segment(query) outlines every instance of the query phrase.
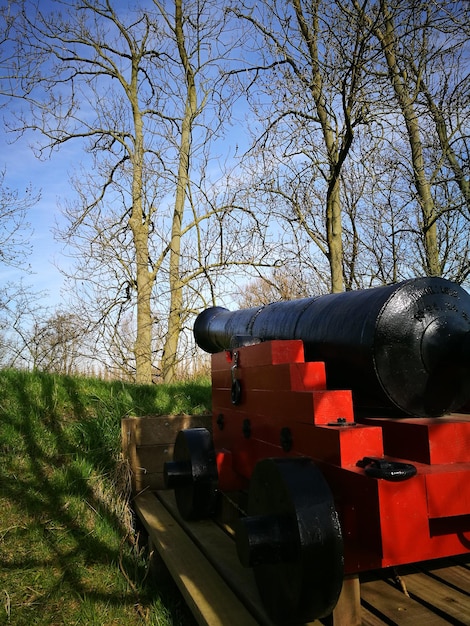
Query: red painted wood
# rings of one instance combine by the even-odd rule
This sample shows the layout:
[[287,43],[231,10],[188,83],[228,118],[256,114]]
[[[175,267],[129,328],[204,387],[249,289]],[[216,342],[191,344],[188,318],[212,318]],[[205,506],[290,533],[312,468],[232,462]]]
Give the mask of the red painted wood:
[[219,449],[216,454],[216,459],[218,474],[218,487],[221,491],[226,492],[239,491],[248,487],[248,480],[244,478],[242,474],[234,469],[233,456],[232,451],[225,449]]
[[[304,355],[303,342],[300,340],[273,340],[250,346],[248,346],[234,350],[240,354],[239,361],[241,367],[259,366],[283,363],[287,363],[304,362]],[[212,370],[223,369],[227,361],[227,351],[212,354]]]
[[[342,390],[302,392],[295,392],[284,390],[279,391],[258,389],[248,389],[242,385],[242,400],[238,407],[240,413],[246,412],[252,415],[260,415],[265,414],[267,419],[280,419],[284,421],[286,426],[293,422],[324,424],[335,422],[340,418],[350,422],[354,421],[351,392]],[[213,407],[231,406],[230,389],[213,388],[212,395]]]
[[428,514],[430,518],[439,518],[465,515],[470,513],[470,463],[465,464],[456,464],[440,466],[444,471],[430,473],[425,476],[427,489]]
[[[428,476],[445,476],[444,472],[433,474],[440,466],[432,468],[418,464],[418,475],[408,480],[396,483],[367,477],[360,468],[341,468],[322,463],[321,468],[332,490],[343,530],[345,561],[345,572],[348,574],[466,553],[470,552],[470,516],[468,506],[466,515],[448,516],[452,511],[463,510],[455,504],[442,511],[447,516],[437,519],[430,519],[428,509]],[[466,474],[468,483],[468,467]]]
[[384,436],[384,447],[386,454],[430,464],[455,463],[463,463],[470,462],[470,416],[461,414],[436,418],[375,419],[367,419],[366,423],[382,426]]
[[[302,391],[317,390],[326,390],[326,376],[324,362],[308,362],[306,363],[286,363],[256,367],[240,367],[235,370],[235,377],[239,380],[249,389]],[[212,383],[215,388],[230,389],[232,381],[232,374],[231,367],[212,371]]]
[[[324,363],[304,363],[302,343],[297,341],[274,341],[238,349],[237,368],[232,372],[231,352],[213,355],[213,434],[217,455],[221,489],[233,489],[239,483],[246,486],[258,461],[263,458],[301,455],[310,457],[318,464],[330,485],[343,530],[346,574],[470,552],[470,415],[457,415],[440,418],[370,419],[355,425],[351,393],[347,390],[328,390]],[[417,476],[401,482],[392,482],[367,476],[365,470],[357,466],[357,461],[365,457],[383,457],[384,453],[389,460],[411,463],[417,467]],[[232,375],[241,382],[241,403],[234,405],[231,400]],[[281,447],[281,429],[288,429],[292,442],[290,451]]]
[[[348,427],[328,426],[317,427],[313,425],[297,423],[291,423],[290,427],[293,443],[292,455],[300,455],[309,456],[314,459],[346,467],[352,465],[365,456],[383,456],[383,450],[381,429],[377,427],[371,427],[360,425]],[[224,411],[225,425],[222,432],[217,426],[213,431],[214,443],[217,449],[238,448],[247,445],[247,440],[243,433],[243,422],[246,417],[240,413]],[[281,430],[285,425],[285,421],[271,418],[269,420],[252,414],[250,419],[251,433],[251,438],[271,444],[279,447],[279,451],[283,457],[285,452],[280,448],[280,441]]]

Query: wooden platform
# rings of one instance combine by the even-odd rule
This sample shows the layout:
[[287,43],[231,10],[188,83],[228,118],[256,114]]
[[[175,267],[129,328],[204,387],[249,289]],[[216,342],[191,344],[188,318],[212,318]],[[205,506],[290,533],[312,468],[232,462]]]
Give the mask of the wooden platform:
[[[241,567],[237,557],[234,543],[229,533],[213,521],[185,522],[178,516],[172,492],[146,490],[134,497],[135,509],[148,533],[150,541],[156,552],[154,558],[164,563],[175,580],[200,626],[273,626],[260,604],[251,570]],[[323,623],[338,626],[375,626],[384,625],[413,626],[470,625],[470,556],[430,562],[414,566],[401,567],[398,571],[384,571],[346,580],[341,597],[333,616],[322,622],[318,620],[310,624],[317,626]]]

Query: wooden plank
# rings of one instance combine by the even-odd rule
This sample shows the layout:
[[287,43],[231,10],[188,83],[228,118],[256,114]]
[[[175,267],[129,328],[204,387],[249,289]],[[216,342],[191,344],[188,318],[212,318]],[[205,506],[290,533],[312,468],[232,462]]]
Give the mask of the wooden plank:
[[360,599],[360,584],[358,575],[345,577],[338,603],[333,611],[332,618],[333,625],[342,626],[361,626],[362,622]]
[[390,624],[390,622],[384,622],[384,619],[376,615],[363,606],[361,608],[361,626],[384,626],[384,624]]
[[[442,583],[459,590],[467,596],[470,596],[470,568],[459,565],[440,565],[431,567],[425,574],[434,578]],[[470,605],[469,607],[469,614],[470,612]]]
[[[273,626],[262,607],[257,592],[252,571],[240,565],[232,537],[211,519],[187,523],[179,517],[173,492],[160,492],[143,494],[136,498],[137,512],[144,522],[152,541],[181,590],[199,624],[206,626],[218,625],[229,626],[238,624]],[[338,626],[382,626],[386,624],[440,626],[451,624],[467,624],[470,613],[470,590],[468,586],[470,568],[464,563],[452,566],[440,561],[423,564],[424,572],[419,572],[408,566],[401,575],[411,597],[407,597],[392,579],[376,579],[371,575],[365,576],[360,586],[361,611],[356,610],[359,585],[357,576],[346,579],[341,598],[329,623]],[[237,607],[232,609],[227,597],[232,597]],[[309,625],[320,626],[321,622],[317,620]],[[196,552],[190,556],[189,545]],[[211,569],[211,574],[206,574],[205,567]],[[239,611],[245,611],[248,618]]]
[[181,527],[174,519],[159,500],[153,494],[146,492],[136,497],[134,501],[136,509],[151,539],[172,575],[200,626],[256,626],[256,621]]
[[203,415],[166,415],[123,418],[122,422],[123,424],[122,428],[126,431],[133,430],[134,445],[141,446],[160,444],[173,444],[179,431],[188,428],[203,427],[211,429],[211,415],[205,414]]
[[163,467],[164,463],[173,459],[174,443],[169,444],[158,444],[135,447],[135,457],[136,469],[139,470],[148,472],[155,471],[163,471]]
[[136,493],[146,488],[154,491],[163,489],[165,488],[163,472],[164,468],[164,463],[173,459],[173,454],[174,444],[136,446],[133,453],[131,466],[133,479],[133,492]]
[[439,626],[448,625],[449,622],[412,599],[407,597],[403,592],[384,580],[373,580],[361,583],[361,598],[364,606],[372,613],[382,620],[378,624],[390,623],[397,624],[401,626],[416,626],[419,624],[426,624],[426,626]]
[[143,491],[152,491],[154,492],[160,490],[165,489],[164,478],[163,472],[137,472],[133,474],[132,481],[132,493],[137,494]]
[[402,576],[409,594],[414,598],[425,604],[432,606],[455,620],[459,620],[463,624],[468,624],[470,619],[470,602],[469,595],[459,590],[449,586],[438,580],[430,576],[417,572]]
[[182,526],[191,538],[199,547],[221,576],[236,593],[257,619],[257,623],[267,626],[271,626],[272,622],[266,614],[261,604],[257,590],[252,570],[241,565],[237,555],[233,539],[221,528],[211,520],[200,520],[196,522],[185,522],[178,513],[173,491],[161,491],[157,495],[167,508],[176,522]]

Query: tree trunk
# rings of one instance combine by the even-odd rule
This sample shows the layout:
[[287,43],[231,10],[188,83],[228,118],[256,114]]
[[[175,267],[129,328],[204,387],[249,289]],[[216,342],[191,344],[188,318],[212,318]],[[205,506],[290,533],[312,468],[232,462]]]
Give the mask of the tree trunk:
[[413,98],[409,91],[409,87],[406,81],[406,73],[400,71],[396,50],[397,42],[397,37],[394,25],[388,10],[388,3],[384,0],[380,3],[384,21],[384,32],[377,28],[376,33],[381,43],[388,67],[392,85],[405,121],[411,153],[414,180],[422,217],[420,228],[423,236],[426,268],[427,275],[441,275],[437,232],[436,213],[429,182],[426,176],[418,115],[415,110]]
[[143,184],[144,152],[143,123],[142,116],[138,104],[138,65],[134,64],[129,96],[132,102],[135,133],[135,146],[133,156],[132,203],[132,211],[129,223],[133,234],[136,262],[137,318],[136,338],[134,348],[136,371],[136,384],[152,384],[152,324],[151,297],[155,276],[153,272],[149,271],[149,217],[144,215],[142,194]]
[[181,329],[181,323],[183,299],[183,284],[180,265],[181,257],[181,236],[186,194],[189,184],[189,170],[193,122],[197,111],[197,98],[194,71],[186,52],[183,28],[182,0],[175,0],[175,32],[180,58],[185,71],[187,95],[182,125],[175,201],[173,217],[170,250],[170,268],[169,275],[170,297],[170,307],[168,319],[168,328],[161,361],[161,373],[164,383],[170,383],[174,381],[177,373],[178,346]]
[[342,228],[342,221],[339,172],[351,144],[352,138],[348,132],[347,143],[341,148],[336,141],[323,90],[323,82],[318,55],[318,36],[319,26],[317,13],[319,6],[318,2],[313,3],[312,28],[310,29],[304,15],[300,0],[294,0],[293,4],[299,26],[300,31],[309,51],[311,66],[311,80],[310,89],[321,126],[325,145],[328,154],[329,164],[328,188],[326,202],[326,235],[331,276],[331,292],[341,292],[344,288]]
[[342,223],[339,180],[336,179],[327,194],[326,224],[327,228],[328,254],[331,276],[331,293],[337,293],[342,292],[344,288],[343,261]]
[[137,322],[136,337],[134,349],[136,368],[136,383],[141,384],[152,384],[152,352],[151,348],[152,340],[152,325],[151,296],[154,279],[152,275],[148,270],[148,252],[145,243],[145,233],[142,233],[140,237],[135,237],[135,241],[137,261],[136,284],[137,282]]
[[441,109],[436,103],[430,91],[421,78],[417,77],[419,81],[419,89],[424,95],[427,101],[429,109],[434,121],[442,152],[445,156],[455,176],[455,181],[459,188],[466,204],[467,209],[470,211],[470,182],[460,164],[448,135],[444,116]]

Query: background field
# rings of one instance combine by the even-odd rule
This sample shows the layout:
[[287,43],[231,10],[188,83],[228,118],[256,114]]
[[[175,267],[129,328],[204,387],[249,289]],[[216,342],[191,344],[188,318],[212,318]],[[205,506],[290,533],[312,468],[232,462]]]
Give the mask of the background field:
[[123,416],[157,414],[204,413],[210,408],[210,386],[207,380],[165,386],[159,385],[146,387],[81,378],[2,370],[0,378],[0,624],[83,625],[188,624],[194,623],[175,587],[156,583],[149,574],[143,540],[135,526],[128,499],[129,471],[120,456],[120,421]]

